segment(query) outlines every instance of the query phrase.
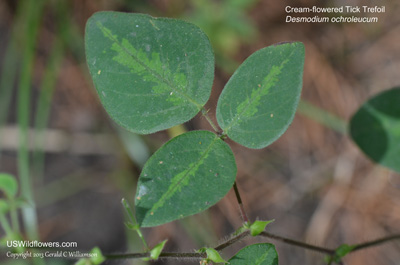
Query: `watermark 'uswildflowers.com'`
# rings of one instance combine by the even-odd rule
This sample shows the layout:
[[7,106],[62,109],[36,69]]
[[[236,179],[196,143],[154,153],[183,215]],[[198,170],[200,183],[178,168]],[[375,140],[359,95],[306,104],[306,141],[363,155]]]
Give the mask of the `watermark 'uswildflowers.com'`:
[[36,241],[27,241],[15,240],[11,240],[6,242],[6,246],[9,248],[21,248],[46,249],[45,251],[33,251],[27,250],[23,252],[16,253],[12,251],[8,251],[5,253],[7,258],[16,259],[39,258],[66,258],[70,259],[89,258],[97,257],[98,253],[88,253],[79,251],[65,250],[60,250],[52,251],[46,250],[53,248],[77,248],[78,246],[77,242],[43,242],[35,240]]
[[77,242],[43,242],[35,240],[36,241],[32,241],[24,240],[26,241],[16,240],[10,240],[6,242],[7,247],[11,247],[15,248],[19,247],[20,248],[67,248],[76,248],[77,246]]

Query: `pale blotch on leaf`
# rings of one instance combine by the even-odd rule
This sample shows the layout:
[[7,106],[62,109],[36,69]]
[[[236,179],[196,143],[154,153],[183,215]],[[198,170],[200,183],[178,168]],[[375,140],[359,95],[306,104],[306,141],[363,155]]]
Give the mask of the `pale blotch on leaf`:
[[[208,156],[210,151],[211,151],[213,146],[219,138],[214,138],[214,139],[203,153],[200,154],[200,159],[195,162],[190,164],[187,169],[174,176],[171,180],[171,183],[167,190],[161,197],[153,206],[150,210],[153,212],[162,207],[166,201],[170,199],[176,192],[180,192],[182,188],[189,184],[190,177],[194,177],[199,168],[204,162]],[[163,160],[158,163],[163,164]]]
[[161,95],[168,93],[171,96],[165,99],[173,104],[173,105],[178,106],[187,101],[191,102],[197,107],[196,103],[186,95],[186,93],[188,82],[185,74],[176,69],[174,72],[166,66],[162,61],[159,53],[155,52],[150,53],[151,47],[149,44],[145,45],[144,50],[135,48],[127,39],[118,40],[117,36],[112,34],[111,30],[105,27],[99,22],[97,24],[104,36],[112,41],[111,50],[117,53],[113,58],[113,60],[130,69],[131,72],[140,76],[145,81],[149,83],[151,88],[154,93]]
[[258,84],[256,89],[253,89],[250,96],[245,99],[242,103],[238,105],[235,116],[232,121],[228,127],[225,131],[227,132],[230,128],[237,125],[246,119],[251,117],[258,112],[258,108],[261,103],[261,98],[269,93],[270,88],[274,86],[279,80],[278,78],[281,73],[281,71],[285,65],[289,60],[285,60],[278,66],[272,66],[272,67],[268,75],[263,79],[262,84]]

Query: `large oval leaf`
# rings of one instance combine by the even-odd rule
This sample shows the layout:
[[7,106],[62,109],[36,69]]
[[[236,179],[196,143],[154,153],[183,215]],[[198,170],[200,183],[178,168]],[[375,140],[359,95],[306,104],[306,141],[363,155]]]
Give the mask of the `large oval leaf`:
[[267,243],[261,243],[259,244],[254,244],[249,246],[242,249],[234,256],[228,261],[230,265],[250,265],[248,264],[255,265],[278,265],[278,255],[274,245]]
[[174,138],[161,147],[146,163],[141,173],[138,184],[135,201],[136,217],[139,224],[143,227],[155,226],[201,212],[218,202],[229,191],[233,184],[236,176],[236,166],[234,157],[230,147],[217,136],[209,131],[193,131],[181,135]]
[[267,146],[280,137],[286,130],[292,121],[299,101],[301,92],[304,60],[304,48],[303,44],[298,42],[281,44],[264,48],[254,53],[238,68],[224,88],[219,99],[217,107],[217,120],[224,132],[233,140],[249,148],[262,148]]
[[400,173],[400,88],[395,88],[383,92],[365,102],[352,118],[350,122],[350,133],[352,138],[357,144],[363,152],[373,160],[378,163],[394,170]]
[[159,131],[187,121],[195,116],[209,98],[213,81],[214,71],[214,58],[211,46],[207,37],[197,26],[183,21],[164,18],[155,18],[142,14],[133,14],[114,12],[100,12],[93,15],[86,24],[85,43],[87,61],[92,78],[101,101],[107,112],[118,124],[131,131],[144,134]]

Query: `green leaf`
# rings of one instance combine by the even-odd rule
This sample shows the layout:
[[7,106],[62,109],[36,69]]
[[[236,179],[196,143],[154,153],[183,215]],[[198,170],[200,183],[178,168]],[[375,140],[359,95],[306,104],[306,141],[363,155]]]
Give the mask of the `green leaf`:
[[131,230],[135,231],[139,229],[140,229],[139,225],[135,225],[130,222],[126,222],[124,223],[126,227],[127,228]]
[[136,220],[134,215],[128,202],[125,198],[122,198],[121,202],[127,215],[129,220],[126,224],[129,229],[136,230],[140,228],[136,223]]
[[90,253],[93,254],[94,254],[93,257],[90,258],[91,263],[94,265],[98,265],[105,261],[105,258],[102,253],[100,249],[101,248],[96,247],[92,249]]
[[79,259],[76,263],[75,261],[74,265],[92,265],[90,261],[89,260],[85,258],[83,258]]
[[263,243],[259,244],[254,244],[249,246],[242,249],[234,256],[229,260],[229,265],[247,265],[251,264],[252,265],[278,265],[278,255],[274,245],[267,243]]
[[250,227],[249,227],[248,223],[245,223],[242,227],[238,228],[233,234],[235,236],[240,234],[248,230],[249,230]]
[[206,247],[203,247],[197,250],[196,249],[196,253],[205,253],[207,249]]
[[100,12],[93,15],[88,21],[86,27],[85,40],[86,58],[93,81],[101,101],[109,115],[120,125],[130,131],[143,134],[154,132],[169,128],[187,121],[195,116],[207,101],[210,95],[214,74],[214,57],[211,46],[207,37],[197,26],[183,21],[165,18],[156,18],[142,14],[133,14],[114,12]]
[[14,198],[16,194],[18,189],[18,185],[16,179],[12,175],[5,173],[0,173],[0,190],[2,190],[8,198]]
[[352,251],[356,246],[355,245],[351,245],[343,244],[341,245],[337,248],[335,252],[337,256],[337,257],[342,258]]
[[201,212],[218,202],[229,191],[233,184],[236,176],[236,166],[233,154],[229,146],[214,134],[208,131],[193,131],[175,137],[164,145],[147,161],[139,178],[135,201],[136,215],[138,224],[143,227],[155,226]]
[[256,236],[263,232],[265,228],[269,223],[274,222],[274,220],[269,220],[271,221],[256,221],[252,224],[250,226],[250,232],[252,236]]
[[161,242],[154,247],[150,252],[150,259],[155,260],[157,260],[161,253],[167,241],[168,240],[165,240]]
[[209,260],[216,263],[228,263],[220,256],[219,252],[212,248],[208,248],[206,249],[207,259]]
[[0,214],[6,214],[9,210],[10,207],[8,202],[6,200],[2,199],[0,199]]
[[400,172],[400,88],[393,88],[393,89],[385,91],[375,96],[364,103],[351,119],[350,124],[350,133],[352,138],[355,142],[366,155],[374,161],[384,166]]
[[304,60],[304,47],[301,42],[280,44],[264,48],[254,53],[237,69],[228,82],[222,92],[217,107],[217,120],[220,126],[229,137],[240,144],[250,148],[264,148],[280,137],[286,130],[292,121],[299,101],[302,85],[302,80]]
[[335,251],[335,255],[329,256],[325,256],[324,261],[329,264],[333,262],[338,263],[340,263],[343,257],[344,257],[352,251],[356,246],[357,245],[353,245],[341,244]]
[[100,248],[96,247],[89,252],[94,255],[89,258],[82,258],[78,260],[75,264],[76,265],[99,265],[105,261],[106,260],[101,251]]

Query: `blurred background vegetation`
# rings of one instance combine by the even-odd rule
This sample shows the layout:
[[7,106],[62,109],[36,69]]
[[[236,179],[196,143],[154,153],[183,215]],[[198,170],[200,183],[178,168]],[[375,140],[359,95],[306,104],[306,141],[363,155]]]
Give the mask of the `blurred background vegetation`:
[[[109,119],[100,105],[86,66],[83,41],[86,20],[95,12],[105,10],[146,13],[156,16],[181,18],[195,23],[207,33],[215,50],[217,65],[212,96],[207,105],[213,118],[219,93],[237,66],[252,53],[260,48],[282,41],[303,41],[306,48],[306,57],[302,103],[293,124],[280,140],[264,150],[248,150],[230,141],[238,164],[237,181],[250,219],[276,219],[269,229],[274,233],[334,248],[342,243],[357,243],[400,231],[400,176],[373,164],[359,151],[346,134],[345,125],[350,117],[365,100],[380,91],[400,85],[400,5],[396,2],[378,1],[386,6],[386,13],[379,15],[379,24],[286,24],[284,6],[291,4],[296,6],[358,4],[370,5],[371,1],[338,1],[299,0],[295,2],[255,0],[83,0],[2,0],[0,4],[0,171],[16,175],[20,184],[19,196],[26,202],[20,216],[23,238],[44,241],[77,242],[80,250],[88,250],[98,245],[104,253],[141,252],[142,248],[136,234],[124,227],[124,215],[120,201],[123,196],[133,204],[135,184],[146,159],[169,138],[183,130],[209,129],[206,121],[199,115],[183,127],[146,136],[133,135],[115,126]],[[189,252],[205,245],[212,246],[239,227],[241,222],[234,195],[232,191],[223,200],[204,213],[165,225],[143,231],[151,246],[167,238],[166,251]],[[346,264],[398,264],[400,257],[400,243],[394,242],[345,257]],[[272,241],[278,246],[280,264],[322,264],[322,255]],[[228,257],[247,244],[258,241],[252,239],[238,244],[222,253]],[[59,259],[43,261],[36,259],[35,264],[69,264],[73,262]],[[21,264],[21,260],[13,261],[1,255],[1,264]],[[172,260],[152,264],[189,264],[189,262]],[[138,260],[107,264],[148,264]]]

